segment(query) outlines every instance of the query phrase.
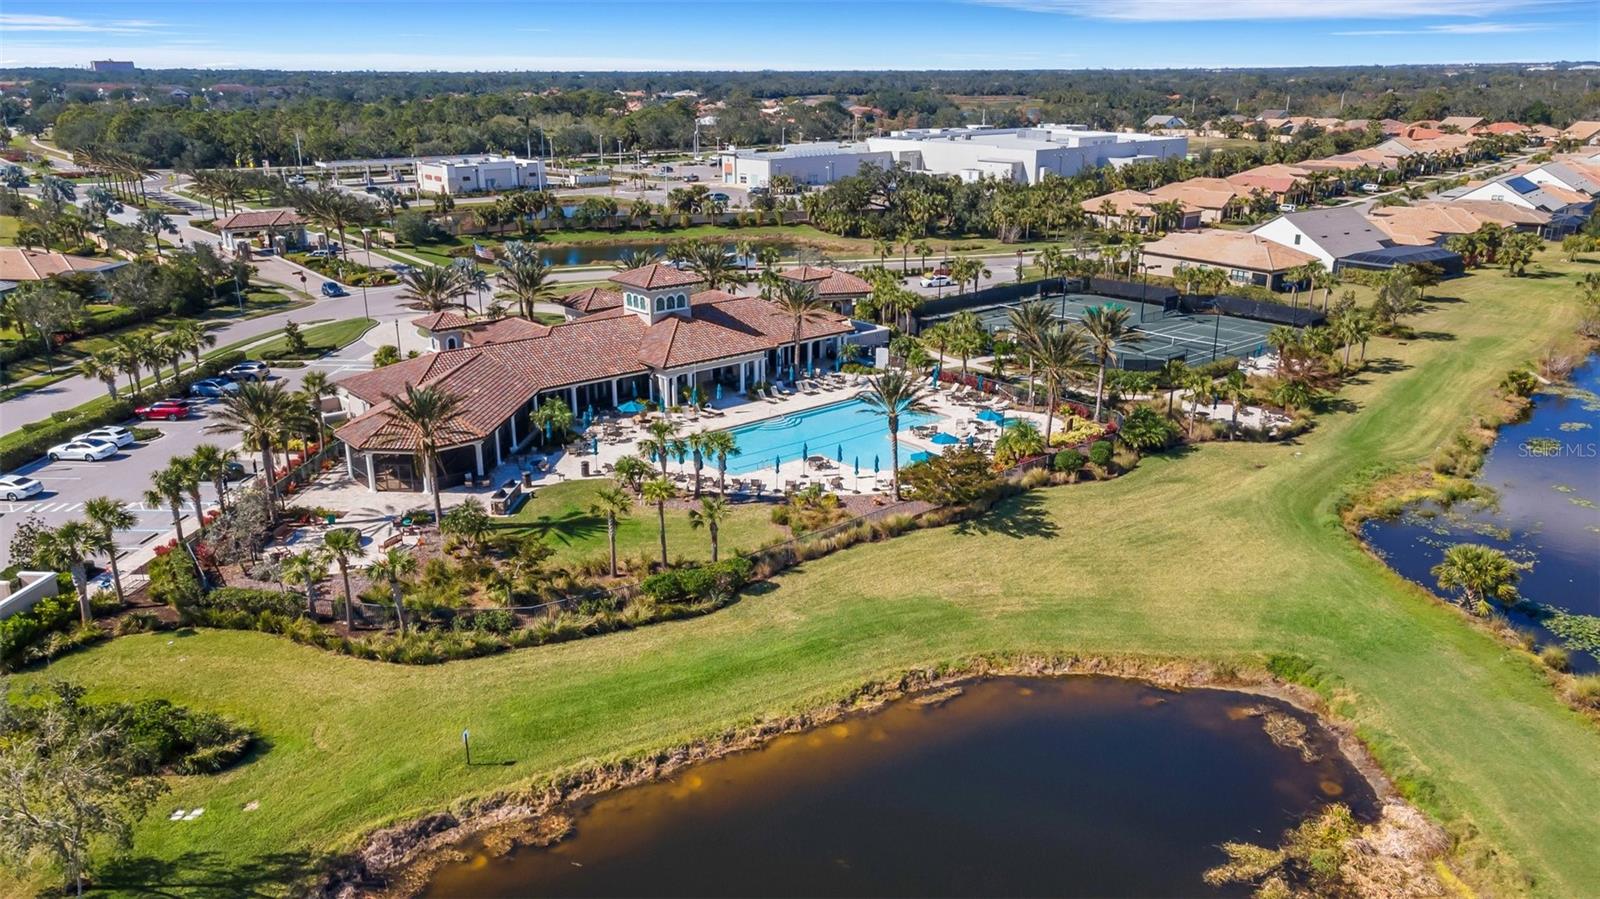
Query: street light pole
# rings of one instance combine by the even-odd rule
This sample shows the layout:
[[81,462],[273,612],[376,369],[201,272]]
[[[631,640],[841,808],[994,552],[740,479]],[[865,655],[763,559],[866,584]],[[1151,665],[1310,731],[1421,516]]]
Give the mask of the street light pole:
[[[364,226],[361,230],[366,256],[367,267],[371,270],[370,233],[371,229]],[[361,286],[364,312],[364,317],[370,320],[371,318],[367,292],[367,278],[363,277]]]

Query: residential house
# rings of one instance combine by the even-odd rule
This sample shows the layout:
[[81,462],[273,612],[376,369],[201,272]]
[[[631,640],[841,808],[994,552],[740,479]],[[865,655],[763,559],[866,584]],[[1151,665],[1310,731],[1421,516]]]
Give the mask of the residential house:
[[1584,145],[1600,145],[1600,121],[1581,120],[1573,123],[1560,133],[1560,139],[1572,140]]
[[1184,119],[1176,115],[1158,115],[1150,115],[1145,121],[1143,127],[1148,130],[1166,130],[1183,129],[1189,127]]
[[1200,177],[1163,185],[1146,193],[1157,202],[1177,202],[1185,208],[1198,211],[1199,224],[1210,224],[1225,221],[1235,217],[1247,208],[1250,198],[1250,191],[1235,185],[1223,178],[1212,178]]
[[1486,223],[1521,231],[1539,232],[1550,222],[1550,215],[1542,211],[1502,202],[1486,201],[1453,201],[1449,202],[1428,202],[1405,206],[1376,206],[1369,213],[1367,218],[1395,244],[1419,246],[1441,245],[1452,235],[1475,233]]
[[1172,277],[1180,266],[1220,269],[1226,271],[1231,281],[1279,290],[1283,287],[1285,275],[1291,270],[1317,260],[1311,253],[1285,246],[1251,233],[1216,229],[1170,234],[1141,248],[1141,259],[1150,274]]
[[0,247],[0,294],[7,293],[23,283],[42,281],[53,277],[81,273],[103,274],[127,264],[125,260],[87,257],[52,251],[15,247]]
[[1284,214],[1252,230],[1261,238],[1310,254],[1331,270],[1338,270],[1341,260],[1357,253],[1382,249],[1389,245],[1387,236],[1369,221],[1356,206],[1324,208]]
[[859,276],[833,268],[803,265],[797,268],[779,271],[779,276],[788,280],[809,285],[819,299],[827,303],[838,312],[848,315],[853,313],[856,302],[871,294],[871,285]]
[[1297,166],[1279,163],[1254,167],[1227,177],[1227,182],[1247,191],[1260,190],[1271,196],[1279,203],[1292,202],[1301,198],[1306,190],[1306,178],[1310,170]]
[[1149,193],[1132,190],[1121,190],[1082,201],[1082,209],[1098,227],[1145,233],[1163,230],[1184,230],[1201,227],[1201,209],[1185,207],[1180,203],[1175,215],[1166,222],[1160,222],[1164,211],[1156,207],[1168,202]]

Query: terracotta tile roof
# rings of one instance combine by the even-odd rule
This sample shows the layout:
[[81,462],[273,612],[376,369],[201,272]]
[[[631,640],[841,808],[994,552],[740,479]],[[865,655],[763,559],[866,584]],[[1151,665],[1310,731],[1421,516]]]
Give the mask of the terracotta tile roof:
[[652,264],[613,275],[609,280],[625,285],[647,290],[684,286],[698,283],[703,279],[691,272],[681,271],[663,263]]
[[9,247],[0,247],[0,281],[22,282],[42,280],[52,276],[76,272],[98,272],[110,270],[127,264],[124,260],[94,258],[47,251]]
[[623,301],[620,293],[605,288],[595,287],[566,295],[557,300],[559,304],[586,314],[621,306]]
[[1196,263],[1261,272],[1279,272],[1314,261],[1316,257],[1298,250],[1270,241],[1248,232],[1208,229],[1194,232],[1174,232],[1141,248],[1146,256],[1156,255]]
[[871,292],[871,285],[859,276],[832,268],[825,267],[802,266],[798,268],[780,271],[779,275],[790,280],[811,284],[818,296],[823,298],[864,296]]
[[507,317],[491,321],[472,324],[465,336],[466,342],[472,346],[481,346],[496,343],[501,343],[544,336],[549,333],[551,326],[515,317]]
[[1222,178],[1193,178],[1186,180],[1167,184],[1149,191],[1149,196],[1158,201],[1176,201],[1188,206],[1200,209],[1221,210],[1231,202],[1248,197],[1248,192]]
[[1443,119],[1439,122],[1439,128],[1454,127],[1464,132],[1468,131],[1484,122],[1483,117],[1469,116],[1450,116]]
[[1491,134],[1504,135],[1515,135],[1527,133],[1529,129],[1517,122],[1502,121],[1483,126],[1480,130]]
[[1452,202],[1423,203],[1410,206],[1374,207],[1367,216],[1377,227],[1396,242],[1414,245],[1430,245],[1449,235],[1471,233],[1488,223],[1516,227],[1535,227],[1548,223],[1550,216],[1546,213],[1502,202],[1488,201],[1459,201]]
[[1153,202],[1159,202],[1150,194],[1133,190],[1121,190],[1084,200],[1081,205],[1084,211],[1092,215],[1100,215],[1103,206],[1108,203],[1114,208],[1116,216],[1151,215],[1149,207]]
[[466,328],[472,324],[471,320],[456,312],[447,310],[425,316],[412,320],[411,324],[428,331],[455,330]]
[[[403,393],[407,386],[438,386],[462,399],[463,412],[451,426],[450,437],[456,444],[484,438],[527,401],[543,391],[663,369],[705,364],[781,346],[793,341],[794,319],[759,297],[737,297],[721,291],[705,291],[691,296],[691,317],[668,316],[654,325],[618,306],[556,326],[508,325],[510,318],[484,326],[490,328],[532,327],[529,336],[479,344],[476,340],[465,348],[431,354],[340,380],[339,387],[373,406],[338,430],[338,437],[356,449],[406,451],[413,447],[415,434],[387,415],[389,397]],[[808,339],[848,333],[854,328],[845,316],[828,313],[802,326],[800,338]]]
[[297,225],[306,223],[306,219],[291,210],[268,210],[239,212],[217,221],[213,226],[218,230],[244,230]]
[[1280,163],[1260,166],[1240,172],[1226,178],[1229,183],[1247,189],[1257,188],[1279,194],[1287,193],[1295,189],[1309,172],[1305,169]]

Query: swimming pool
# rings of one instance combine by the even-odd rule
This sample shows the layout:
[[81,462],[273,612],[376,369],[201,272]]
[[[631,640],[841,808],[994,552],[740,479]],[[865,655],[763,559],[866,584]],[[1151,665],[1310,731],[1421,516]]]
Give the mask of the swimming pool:
[[[785,464],[798,461],[803,452],[837,460],[841,455],[846,466],[853,466],[858,459],[863,471],[870,471],[874,456],[879,457],[880,468],[886,470],[890,464],[890,444],[885,420],[860,399],[845,401],[729,429],[739,443],[740,455],[729,458],[728,471],[735,475],[773,469],[775,459]],[[902,432],[914,426],[940,421],[941,416],[931,413],[906,413],[898,421]],[[909,451],[902,445],[902,465]]]

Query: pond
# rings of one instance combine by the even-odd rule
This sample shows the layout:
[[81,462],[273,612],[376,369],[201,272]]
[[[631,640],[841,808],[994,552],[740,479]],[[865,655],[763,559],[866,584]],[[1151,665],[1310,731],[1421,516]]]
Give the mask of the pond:
[[[1518,587],[1524,598],[1549,608],[1542,612],[1509,611],[1515,625],[1534,631],[1542,643],[1563,643],[1570,651],[1575,672],[1600,671],[1600,660],[1570,637],[1572,620],[1550,619],[1550,609],[1583,616],[1600,616],[1600,359],[1592,358],[1573,374],[1570,386],[1558,392],[1536,394],[1528,420],[1502,428],[1476,481],[1492,494],[1490,503],[1462,502],[1447,510],[1431,503],[1418,506],[1397,520],[1367,522],[1362,536],[1401,575],[1431,589],[1438,589],[1430,570],[1441,558],[1446,547],[1456,543],[1473,542],[1493,546],[1534,567],[1523,573]],[[1551,629],[1567,632],[1566,638]]]
[[[759,749],[684,768],[671,779],[606,794],[572,810],[576,829],[549,848],[521,848],[494,859],[470,844],[468,860],[438,870],[423,895],[437,899],[491,896],[914,896],[1021,895],[1084,896],[1248,896],[1248,887],[1208,888],[1201,873],[1224,860],[1224,840],[1276,844],[1282,832],[1337,797],[1366,822],[1377,815],[1373,790],[1310,717],[1276,700],[1223,690],[1169,691],[1135,681],[1104,677],[999,678],[964,686],[960,694],[934,705],[906,699],[816,730],[778,738]],[[1268,739],[1261,715],[1269,710],[1306,723],[1315,762]]]
[[[565,267],[572,266],[607,265],[623,257],[625,252],[651,252],[665,254],[667,247],[667,241],[651,242],[591,243],[554,247],[539,247],[540,258],[548,264]],[[786,241],[766,241],[752,240],[755,247],[775,246],[786,260],[794,258],[802,245]],[[723,247],[726,253],[736,252],[735,243],[729,242]],[[753,266],[757,263],[754,259],[740,259],[742,263]]]

